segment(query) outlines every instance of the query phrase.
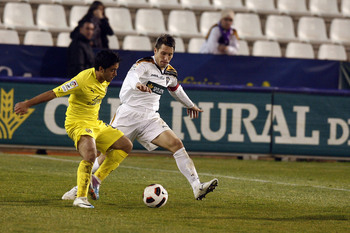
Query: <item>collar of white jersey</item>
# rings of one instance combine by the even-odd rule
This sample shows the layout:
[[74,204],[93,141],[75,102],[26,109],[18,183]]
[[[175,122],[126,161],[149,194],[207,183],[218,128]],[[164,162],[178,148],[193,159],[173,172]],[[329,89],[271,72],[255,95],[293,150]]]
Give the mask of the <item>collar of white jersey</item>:
[[164,73],[164,72],[167,68],[169,64],[162,70],[158,64],[157,63],[154,56],[151,56],[154,61],[154,62],[156,66],[161,72],[163,75]]

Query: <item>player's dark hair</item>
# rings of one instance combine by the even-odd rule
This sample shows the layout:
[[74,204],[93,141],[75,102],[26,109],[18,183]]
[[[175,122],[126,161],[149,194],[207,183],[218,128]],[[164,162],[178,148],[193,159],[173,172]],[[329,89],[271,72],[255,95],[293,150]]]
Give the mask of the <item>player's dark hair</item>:
[[100,50],[96,55],[95,60],[95,64],[94,66],[95,70],[98,70],[100,66],[104,69],[108,68],[120,62],[120,58],[118,54],[117,53],[110,50]]
[[175,52],[175,40],[171,35],[167,34],[163,34],[157,38],[155,46],[156,49],[160,49],[161,45],[163,44],[169,47],[172,47],[174,50]]

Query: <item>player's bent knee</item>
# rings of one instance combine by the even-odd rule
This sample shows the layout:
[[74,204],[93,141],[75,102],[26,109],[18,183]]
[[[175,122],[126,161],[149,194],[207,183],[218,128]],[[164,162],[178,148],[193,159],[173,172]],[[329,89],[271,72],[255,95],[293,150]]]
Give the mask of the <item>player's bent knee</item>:
[[128,155],[132,150],[133,146],[132,142],[128,139],[128,143],[125,143],[125,145],[123,149]]
[[171,143],[171,146],[173,151],[177,151],[177,150],[182,148],[184,147],[182,141],[178,138],[174,139]]
[[111,147],[111,149],[123,150],[124,151],[128,154],[130,153],[133,147],[133,145],[131,141],[125,136],[123,136],[117,140]]

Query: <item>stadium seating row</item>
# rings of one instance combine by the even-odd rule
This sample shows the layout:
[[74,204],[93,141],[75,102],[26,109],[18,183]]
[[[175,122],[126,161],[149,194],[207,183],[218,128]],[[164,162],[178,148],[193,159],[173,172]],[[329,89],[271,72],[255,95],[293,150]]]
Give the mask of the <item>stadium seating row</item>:
[[[346,44],[350,44],[350,30],[344,30],[344,28],[350,28],[350,19],[340,18],[332,19],[328,37],[325,22],[323,18],[312,16],[304,16],[299,19],[297,27],[297,36],[296,38],[295,27],[292,18],[287,15],[268,15],[265,24],[265,35],[263,35],[261,23],[258,13],[236,13],[234,24],[240,37],[245,40],[252,41],[265,39],[274,40],[281,42],[290,42],[299,40],[311,43],[326,43],[328,42]],[[111,26],[117,35],[138,35],[156,36],[162,33],[168,32],[176,36],[184,38],[202,37],[205,36],[209,28],[220,19],[220,12],[205,11],[200,15],[199,28],[193,11],[185,10],[171,10],[168,17],[168,25],[166,30],[164,17],[162,11],[158,9],[138,9],[135,16],[135,29],[134,29],[131,15],[128,8],[107,7],[105,11],[110,21]],[[24,30],[33,30],[37,29],[53,32],[67,32],[72,30],[76,26],[78,21],[88,11],[88,6],[73,6],[70,12],[68,26],[64,9],[62,5],[46,4],[40,4],[36,13],[36,24],[34,24],[34,19],[32,9],[30,3],[18,3],[10,2],[5,5],[3,15],[4,27],[9,29]]]
[[[281,13],[295,15],[316,15],[330,17],[350,16],[350,0],[290,0],[276,0],[276,5],[274,0],[226,0],[149,0],[100,0],[107,6],[117,7],[122,6],[130,8],[145,8],[154,7],[164,9],[180,9],[203,10],[216,10],[226,8],[231,8],[237,11],[246,11],[271,14],[277,14]],[[24,0],[30,3],[42,4],[43,3],[56,3],[66,5],[83,5],[91,3],[94,0]],[[9,0],[17,2],[22,0]],[[338,7],[338,2],[340,3],[340,7]]]
[[[250,53],[247,41],[240,40],[240,46],[239,55],[267,56],[268,57],[282,57],[281,47],[277,41],[264,41],[258,40],[253,43],[252,53]],[[308,43],[296,42],[289,42],[286,48],[285,57],[292,58],[300,58],[315,59],[315,54],[312,45]],[[148,36],[128,35],[123,38],[122,48],[125,50],[150,51],[152,50],[152,46],[150,38]],[[318,59],[339,60],[345,61],[347,58],[345,47],[341,45],[329,44],[321,44],[320,48],[319,48],[317,57]],[[53,46],[54,44],[52,36],[50,32],[40,31],[27,31],[24,38],[24,45],[32,45]],[[13,30],[0,30],[0,43],[19,44],[19,37],[17,32]],[[187,52],[192,53],[199,53],[201,45],[202,45],[205,39],[203,38],[192,38],[189,40]],[[67,47],[71,41],[68,32],[62,32],[58,34],[56,46],[63,47]],[[117,38],[115,35],[109,36],[110,46],[113,49],[122,49]],[[176,52],[186,52],[185,46],[182,38],[176,37]]]

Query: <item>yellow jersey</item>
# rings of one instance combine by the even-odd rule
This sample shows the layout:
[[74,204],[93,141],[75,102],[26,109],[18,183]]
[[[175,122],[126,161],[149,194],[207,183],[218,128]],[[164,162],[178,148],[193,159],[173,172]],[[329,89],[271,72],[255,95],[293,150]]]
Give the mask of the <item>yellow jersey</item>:
[[106,81],[102,83],[99,82],[96,77],[95,68],[91,68],[85,70],[81,72],[76,76],[70,80],[55,88],[53,90],[57,97],[65,96],[70,95],[69,100],[69,105],[66,112],[66,124],[72,123],[78,121],[94,121],[98,120],[99,111],[102,100],[106,96],[107,89],[110,83]]

